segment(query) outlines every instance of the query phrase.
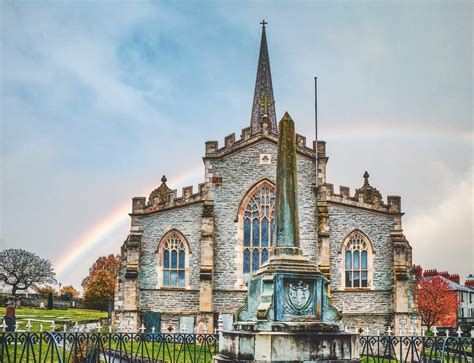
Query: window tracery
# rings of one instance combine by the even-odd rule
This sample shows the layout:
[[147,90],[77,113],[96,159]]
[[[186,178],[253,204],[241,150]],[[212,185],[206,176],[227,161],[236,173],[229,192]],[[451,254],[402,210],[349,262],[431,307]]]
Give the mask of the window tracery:
[[162,259],[161,263],[162,269],[162,287],[186,288],[186,282],[187,260],[189,252],[187,247],[187,243],[183,235],[177,231],[171,231],[165,235],[160,244],[161,248],[160,255]]
[[268,259],[270,250],[274,243],[275,233],[274,207],[275,201],[275,187],[268,182],[263,182],[251,191],[243,206],[241,214],[243,222],[243,278],[244,282],[248,281],[251,275]]
[[344,286],[347,288],[365,288],[370,287],[370,262],[372,251],[370,242],[363,234],[358,231],[354,231],[347,239],[343,246],[344,266],[343,265],[344,277]]

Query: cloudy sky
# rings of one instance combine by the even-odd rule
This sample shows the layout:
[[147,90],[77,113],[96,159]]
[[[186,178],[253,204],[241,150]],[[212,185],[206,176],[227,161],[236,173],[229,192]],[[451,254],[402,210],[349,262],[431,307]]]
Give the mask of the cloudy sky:
[[118,253],[129,227],[128,213],[132,196],[146,196],[166,173],[170,187],[178,188],[203,181],[202,157],[206,140],[219,140],[249,125],[262,18],[268,21],[267,31],[277,112],[280,117],[287,110],[296,122],[297,131],[313,140],[313,76],[318,76],[320,138],[327,140],[328,179],[336,186],[360,187],[365,169],[371,174],[370,182],[385,195],[401,195],[404,213],[404,232],[414,248],[414,263],[464,276],[474,272],[473,230],[472,5],[470,1],[311,2],[307,1],[250,2],[238,1],[214,2],[43,2],[1,1],[1,183],[0,248],[25,248],[53,261],[60,282],[78,286],[93,261],[102,254]]

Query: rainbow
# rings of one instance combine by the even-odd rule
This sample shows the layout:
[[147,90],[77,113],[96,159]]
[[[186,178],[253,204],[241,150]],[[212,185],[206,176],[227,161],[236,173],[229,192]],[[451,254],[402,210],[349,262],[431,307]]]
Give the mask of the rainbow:
[[437,142],[443,141],[459,143],[459,142],[471,144],[474,138],[474,134],[472,130],[460,130],[443,128],[427,127],[408,125],[401,125],[393,121],[390,126],[382,125],[379,123],[367,123],[357,127],[345,127],[341,128],[328,126],[323,131],[320,127],[320,139],[334,141],[354,139],[378,139],[376,138],[411,140],[415,139],[420,140],[425,140]]
[[[129,216],[131,205],[131,200],[125,203],[120,205],[82,234],[67,250],[64,254],[59,256],[54,266],[56,272],[59,277],[65,277],[66,273],[70,271],[88,253],[96,246],[114,234],[121,227],[126,225],[129,221]],[[173,185],[185,185],[187,181],[196,179],[202,173],[203,169],[202,164],[196,164],[182,173],[169,177]],[[155,189],[158,185],[147,188],[139,195],[145,195],[149,194],[151,190]],[[120,246],[117,246],[117,254],[118,252]]]
[[[368,139],[377,138],[416,139],[431,139],[437,142],[444,140],[452,142],[465,142],[471,145],[473,139],[473,135],[472,131],[460,131],[445,129],[429,129],[420,127],[406,126],[395,126],[389,127],[373,124],[366,124],[359,127],[341,128],[326,128],[321,135],[321,139],[331,141],[347,140],[363,138]],[[131,202],[128,201],[113,210],[101,220],[94,225],[80,236],[65,253],[58,258],[55,265],[57,274],[63,276],[68,272],[95,246],[104,241],[128,222]],[[171,177],[174,186],[184,184],[188,180],[198,177],[202,170],[202,164],[197,164],[180,174]],[[157,186],[156,185],[145,189],[141,195],[146,195]]]

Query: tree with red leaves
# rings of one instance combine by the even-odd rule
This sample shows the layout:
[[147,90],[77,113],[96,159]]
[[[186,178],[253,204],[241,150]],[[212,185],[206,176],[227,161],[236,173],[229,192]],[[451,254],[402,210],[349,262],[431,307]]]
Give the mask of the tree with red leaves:
[[435,325],[440,323],[440,321],[454,316],[454,322],[456,318],[458,303],[457,292],[450,289],[450,287],[447,281],[440,277],[434,277],[432,278],[419,280],[416,293],[418,304],[418,312],[423,323],[429,331]]

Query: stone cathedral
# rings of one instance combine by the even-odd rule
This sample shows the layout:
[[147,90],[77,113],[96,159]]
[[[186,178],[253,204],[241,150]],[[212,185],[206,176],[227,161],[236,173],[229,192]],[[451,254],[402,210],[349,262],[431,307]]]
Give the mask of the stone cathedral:
[[[225,328],[231,327],[233,316],[245,303],[249,278],[268,257],[275,239],[274,209],[278,129],[265,27],[263,23],[250,125],[243,129],[239,139],[233,133],[225,137],[222,147],[215,141],[205,142],[204,167],[204,180],[194,192],[192,187],[183,187],[181,195],[169,187],[165,175],[160,184],[148,197],[136,197],[132,199],[131,230],[121,248],[121,273],[117,282],[114,309],[114,326],[135,330],[143,324],[149,332],[154,326],[157,332],[212,332],[221,313]],[[332,303],[342,315],[342,323],[350,329],[364,329],[367,325],[382,332],[389,326],[396,332],[418,324],[413,286],[411,248],[402,231],[401,197],[389,195],[384,201],[380,192],[370,184],[368,172],[363,173],[362,185],[352,193],[348,187],[340,186],[337,191],[325,178],[328,159],[324,140],[307,145],[306,137],[296,134],[298,179],[297,210],[299,217],[301,250],[329,280]]]

